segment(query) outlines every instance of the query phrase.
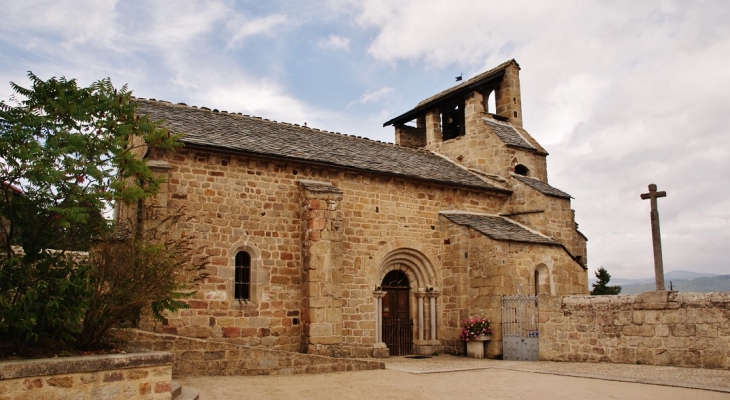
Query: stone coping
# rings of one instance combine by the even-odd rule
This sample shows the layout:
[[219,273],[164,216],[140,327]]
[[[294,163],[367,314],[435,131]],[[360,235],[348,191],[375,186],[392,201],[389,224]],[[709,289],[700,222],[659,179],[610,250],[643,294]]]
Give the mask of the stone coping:
[[64,374],[68,374],[109,370],[145,367],[164,365],[171,365],[175,357],[173,353],[156,351],[125,354],[117,354],[86,356],[51,358],[5,361],[0,362],[0,380],[7,379]]

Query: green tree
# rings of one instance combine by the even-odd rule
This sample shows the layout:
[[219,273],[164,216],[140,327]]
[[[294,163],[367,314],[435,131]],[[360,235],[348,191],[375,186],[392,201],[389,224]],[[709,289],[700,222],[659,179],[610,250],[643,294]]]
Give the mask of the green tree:
[[157,191],[162,180],[155,178],[141,156],[149,148],[173,149],[181,145],[176,135],[172,135],[157,122],[135,114],[136,104],[126,86],[117,91],[108,79],[100,80],[87,87],[79,87],[75,80],[52,78],[45,82],[29,72],[32,86],[29,90],[11,82],[11,87],[22,100],[14,100],[14,107],[0,100],[0,183],[0,213],[5,219],[2,234],[6,254],[13,254],[12,244],[24,247],[26,257],[34,258],[44,249],[87,250],[89,238],[109,227],[102,215],[112,201],[134,202],[143,199]]
[[11,83],[15,95],[10,99],[10,104],[0,101],[0,267],[0,339],[14,340],[17,352],[45,337],[68,341],[77,335],[93,287],[89,284],[91,263],[72,254],[70,250],[87,250],[93,238],[102,236],[112,228],[103,215],[112,202],[135,203],[156,192],[161,182],[147,166],[142,156],[151,148],[172,150],[182,144],[157,122],[135,114],[136,104],[126,86],[117,91],[108,78],[95,82],[87,87],[79,87],[76,81],[63,78],[44,81],[29,72],[30,89]]
[[604,267],[599,267],[595,274],[596,278],[598,279],[597,282],[592,284],[593,288],[591,291],[591,295],[616,295],[620,293],[622,289],[621,286],[608,286],[611,276]]

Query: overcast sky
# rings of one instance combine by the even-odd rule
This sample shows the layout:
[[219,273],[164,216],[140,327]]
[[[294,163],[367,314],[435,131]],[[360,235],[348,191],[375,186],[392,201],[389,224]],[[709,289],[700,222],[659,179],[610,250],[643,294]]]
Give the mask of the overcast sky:
[[0,0],[0,98],[7,100],[11,93],[8,81],[28,86],[27,70],[45,79],[55,75],[76,78],[84,85],[108,76],[117,87],[127,83],[136,96],[210,107],[392,142],[392,127],[382,128],[382,123],[414,107],[417,102],[455,84],[454,77],[463,73],[466,79],[513,57],[520,63],[524,126],[548,151],[549,183],[574,196],[573,205],[581,231],[588,237],[588,260],[591,272],[602,265],[615,277],[638,278],[654,276],[648,202],[639,199],[649,183],[655,183],[669,195],[659,200],[665,268],[730,275],[730,1],[490,1],[480,0],[226,1]]

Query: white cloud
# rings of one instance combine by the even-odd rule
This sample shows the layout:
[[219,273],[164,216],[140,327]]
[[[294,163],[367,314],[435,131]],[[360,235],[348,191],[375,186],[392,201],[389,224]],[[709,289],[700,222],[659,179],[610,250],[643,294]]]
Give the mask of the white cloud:
[[65,48],[89,43],[96,44],[107,44],[114,40],[117,27],[116,14],[116,0],[27,0],[23,1],[4,1],[2,5],[3,11],[0,15],[0,35],[7,40],[13,40],[24,43],[27,49],[32,49],[44,42],[43,35],[54,35],[57,39],[59,44]]
[[350,39],[345,37],[335,35],[331,35],[325,39],[321,39],[317,42],[317,46],[322,49],[337,51],[342,51],[349,52]]
[[394,90],[390,87],[383,87],[375,91],[368,90],[363,94],[361,95],[359,99],[352,102],[348,104],[348,108],[355,104],[365,104],[377,102],[381,100]]
[[521,82],[525,127],[550,150],[549,182],[577,197],[573,202],[582,231],[589,237],[589,262],[593,268],[604,264],[615,277],[651,277],[653,265],[647,203],[638,199],[648,183],[656,183],[670,194],[660,202],[666,269],[691,269],[728,274],[727,260],[730,250],[720,245],[730,231],[730,219],[722,210],[730,209],[730,179],[724,172],[730,169],[726,148],[730,148],[730,125],[725,112],[730,106],[730,69],[730,26],[725,22],[730,16],[730,3],[712,1],[696,3],[650,1],[582,2],[502,2],[497,9],[494,2],[419,0],[396,2],[372,0],[349,3],[357,9],[356,22],[377,32],[367,51],[373,58],[390,64],[404,62],[438,70],[456,67],[472,76],[513,57],[522,65]]
[[[524,122],[529,132],[548,148],[550,183],[572,194],[579,224],[588,237],[590,267],[605,265],[614,277],[650,276],[652,263],[647,204],[637,197],[652,182],[670,194],[660,202],[666,268],[728,273],[729,249],[724,246],[730,231],[730,177],[729,147],[730,71],[730,3],[717,1],[678,2],[648,1],[581,2],[557,0],[551,2],[444,0],[333,0],[322,3],[256,6],[228,0],[200,0],[125,2],[106,0],[3,1],[0,16],[0,81],[26,82],[25,71],[32,70],[42,77],[66,75],[85,83],[109,75],[117,85],[128,81],[137,95],[217,108],[370,137],[392,141],[392,129],[380,129],[379,124],[433,93],[423,93],[422,82],[441,74],[471,76],[513,57],[520,63]],[[313,43],[323,49],[341,52],[326,74],[341,74],[337,85],[322,83],[311,69],[323,66],[305,43]],[[242,51],[231,51],[261,38],[277,40],[277,48],[240,57]],[[349,45],[371,40],[365,55]],[[352,98],[345,113],[327,110],[322,104],[339,109]],[[330,91],[337,91],[344,103],[335,105]],[[0,98],[8,98],[8,85],[0,85]],[[266,60],[265,68],[253,65],[253,58]],[[321,31],[340,33],[316,40]],[[299,99],[306,92],[310,102]]]
[[288,22],[288,18],[284,15],[278,14],[257,18],[251,19],[241,15],[228,21],[227,28],[231,36],[228,40],[228,48],[238,47],[248,38],[259,35],[274,35],[284,25]]

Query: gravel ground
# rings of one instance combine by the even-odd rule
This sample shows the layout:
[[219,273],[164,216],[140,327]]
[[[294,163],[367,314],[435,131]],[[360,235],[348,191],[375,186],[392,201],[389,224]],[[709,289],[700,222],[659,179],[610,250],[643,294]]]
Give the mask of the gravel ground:
[[314,399],[318,400],[364,398],[393,399],[521,399],[535,398],[544,399],[703,399],[730,399],[730,370],[719,370],[613,364],[534,362],[521,362],[473,359],[444,355],[427,359],[412,359],[397,357],[386,360],[386,370],[307,375],[239,377],[192,377],[176,380],[181,384],[197,390],[202,400],[225,399]]

